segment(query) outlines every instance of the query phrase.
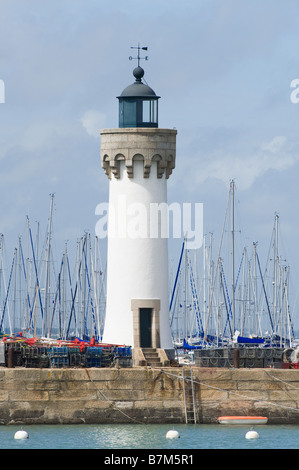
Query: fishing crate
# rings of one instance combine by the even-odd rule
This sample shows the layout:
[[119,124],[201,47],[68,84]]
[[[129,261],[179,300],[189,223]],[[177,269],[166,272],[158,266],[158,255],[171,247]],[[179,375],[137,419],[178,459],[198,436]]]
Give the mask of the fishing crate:
[[206,349],[195,349],[194,352],[194,357],[197,358],[202,357],[206,357]]
[[101,367],[111,367],[113,363],[114,357],[114,347],[104,347],[102,348],[101,363]]
[[8,352],[8,348],[12,348],[13,352],[13,366],[16,367],[20,367],[23,365],[22,356],[22,350],[23,346],[20,342],[17,342],[13,343],[6,343],[5,348],[5,361],[7,366],[8,364],[8,359],[7,361]]
[[248,368],[263,368],[264,364],[264,362],[262,358],[246,358],[245,361],[245,367]]
[[239,361],[239,368],[245,368],[246,360],[245,358],[240,358]]
[[85,367],[85,353],[81,351],[79,347],[72,347],[68,349],[69,357],[69,366],[72,367]]
[[48,354],[44,353],[40,355],[39,360],[39,366],[37,367],[44,368],[48,368],[50,363]]
[[234,349],[232,348],[223,348],[223,357],[228,359],[232,359],[234,354]]
[[268,348],[264,348],[264,359],[272,359],[274,354],[274,352],[273,348],[267,347]]
[[211,358],[219,357],[223,357],[223,349],[213,348],[208,348],[204,351],[206,351],[206,357],[213,357]]
[[215,358],[210,358],[209,361],[210,367],[230,367],[232,366],[230,361],[228,358],[220,357],[213,357]]
[[98,347],[86,347],[85,352],[86,357],[99,358],[101,357],[102,353],[102,348]]
[[83,353],[74,353],[76,352],[69,354],[69,366],[72,367],[85,367],[85,354]]
[[50,357],[50,366],[53,368],[62,368],[69,367],[69,360],[68,356],[54,356]]
[[45,368],[49,367],[49,361],[48,352],[47,348],[43,347],[25,347],[22,351],[22,365],[27,368]]
[[273,366],[273,359],[271,358],[264,358],[264,368],[272,368]]
[[116,367],[121,368],[131,368],[132,366],[132,357],[128,356],[124,357],[115,357],[114,363]]
[[50,357],[68,357],[68,348],[65,346],[61,347],[51,347],[50,350]]
[[280,369],[282,368],[283,360],[278,358],[273,358],[272,367],[273,368]]
[[51,347],[50,350],[49,354],[50,362],[50,366],[53,368],[61,368],[68,367],[69,365],[69,361],[68,348],[64,346],[65,347]]
[[118,358],[127,358],[132,357],[132,354],[131,347],[116,347],[115,350],[115,357]]
[[36,358],[26,358],[23,363],[23,366],[27,368],[48,368],[49,366],[49,357],[46,355],[41,355],[40,357]]
[[256,349],[254,348],[241,347],[240,349],[239,347],[239,357],[241,358],[250,359],[254,359],[256,356]]
[[92,367],[101,367],[102,348],[98,347],[87,347],[85,351],[85,367],[89,368]]
[[210,367],[210,363],[209,359],[211,358],[205,357],[198,357],[200,358],[195,358],[195,365],[198,367]]
[[87,368],[96,367],[100,368],[101,366],[101,358],[99,357],[85,357],[85,367]]
[[273,348],[273,357],[274,359],[278,359],[282,360],[283,353],[284,349],[282,348]]
[[257,358],[261,358],[264,359],[265,357],[265,348],[257,348],[256,351],[256,356]]

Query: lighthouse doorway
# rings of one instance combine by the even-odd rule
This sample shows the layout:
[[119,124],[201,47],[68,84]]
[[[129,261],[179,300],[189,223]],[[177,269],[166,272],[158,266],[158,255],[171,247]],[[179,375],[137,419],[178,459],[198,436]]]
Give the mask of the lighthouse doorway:
[[144,348],[151,348],[152,346],[152,309],[150,308],[140,308],[139,310],[140,320],[139,318],[140,332],[140,346]]
[[133,347],[136,348],[140,347],[143,348],[160,348],[160,299],[131,299],[131,308],[133,316]]

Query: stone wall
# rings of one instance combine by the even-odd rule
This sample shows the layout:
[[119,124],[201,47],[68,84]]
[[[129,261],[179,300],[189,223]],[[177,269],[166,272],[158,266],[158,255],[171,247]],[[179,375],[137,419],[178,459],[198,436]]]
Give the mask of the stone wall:
[[[159,370],[144,367],[127,369],[103,369],[99,368],[81,369],[33,369],[15,368],[11,369],[2,367],[0,371],[0,424],[42,424],[109,423],[185,423],[185,412],[182,374],[183,368],[170,367]],[[217,418],[222,415],[263,415],[269,417],[269,423],[282,424],[299,424],[299,370],[257,369],[213,369],[193,367],[194,386],[197,423],[215,423]],[[183,370],[188,372],[189,368]]]

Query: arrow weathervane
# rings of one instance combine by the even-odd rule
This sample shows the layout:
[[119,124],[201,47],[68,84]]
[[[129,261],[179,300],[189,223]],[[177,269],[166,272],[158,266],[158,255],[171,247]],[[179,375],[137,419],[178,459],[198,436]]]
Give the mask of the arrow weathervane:
[[148,56],[142,57],[140,57],[140,50],[144,50],[147,51],[148,49],[148,47],[140,47],[139,42],[137,47],[131,46],[131,49],[136,49],[138,50],[138,54],[137,57],[135,57],[129,56],[129,60],[133,60],[133,59],[138,61],[138,68],[141,59],[148,60]]

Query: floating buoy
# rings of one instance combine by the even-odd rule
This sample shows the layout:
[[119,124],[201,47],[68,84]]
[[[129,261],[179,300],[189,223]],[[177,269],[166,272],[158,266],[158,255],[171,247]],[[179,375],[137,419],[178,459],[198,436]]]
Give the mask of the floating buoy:
[[255,439],[259,438],[259,434],[255,431],[253,430],[251,430],[247,432],[245,436],[246,439]]
[[20,430],[16,432],[14,436],[15,439],[28,439],[29,437],[28,433],[27,432],[23,430]]
[[171,439],[181,438],[180,437],[180,436],[178,432],[179,431],[173,430],[169,430],[166,435],[166,438]]

